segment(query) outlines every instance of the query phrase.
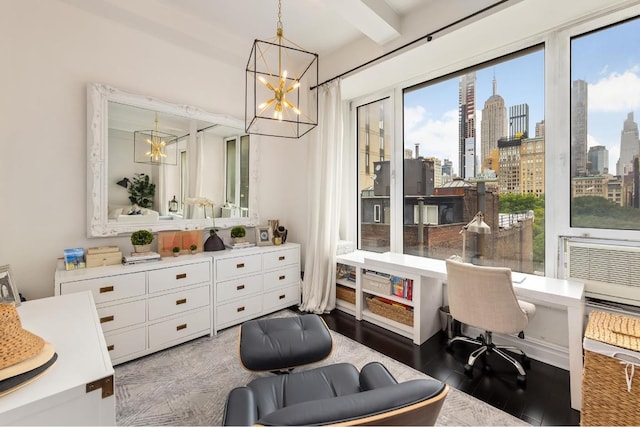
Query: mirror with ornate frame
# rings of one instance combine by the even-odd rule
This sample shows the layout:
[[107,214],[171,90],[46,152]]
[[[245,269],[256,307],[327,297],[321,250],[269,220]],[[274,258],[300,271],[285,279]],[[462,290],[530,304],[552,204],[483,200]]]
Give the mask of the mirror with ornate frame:
[[[125,92],[103,84],[89,84],[87,90],[87,224],[89,237],[112,236],[144,229],[154,232],[168,230],[190,230],[211,227],[227,228],[236,225],[252,226],[258,224],[256,180],[257,144],[243,132],[243,121],[228,116],[212,114],[192,106],[173,104],[146,96]],[[143,143],[142,152],[138,147],[138,137],[154,127],[162,135],[170,135],[166,147],[163,140],[163,159],[159,162],[139,160],[150,153],[149,140]],[[146,176],[154,188],[152,200],[142,207],[133,202],[131,188],[133,181]]]

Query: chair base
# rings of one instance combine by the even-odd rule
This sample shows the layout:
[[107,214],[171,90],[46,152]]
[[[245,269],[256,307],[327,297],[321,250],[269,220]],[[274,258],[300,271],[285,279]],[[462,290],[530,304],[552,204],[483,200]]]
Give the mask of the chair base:
[[[465,336],[457,336],[448,340],[447,344],[447,348],[451,348],[452,344],[457,341],[467,342],[478,346],[480,346],[469,355],[468,361],[465,365],[465,374],[472,375],[473,366],[478,357],[484,354],[494,353],[501,357],[515,367],[518,372],[517,381],[518,385],[522,386],[526,386],[526,372],[523,365],[529,367],[530,361],[524,351],[517,347],[511,346],[497,346],[492,341],[492,333],[486,330],[485,335],[481,335],[477,338],[472,338]],[[509,350],[520,354],[522,362],[522,364],[516,360],[504,350]]]

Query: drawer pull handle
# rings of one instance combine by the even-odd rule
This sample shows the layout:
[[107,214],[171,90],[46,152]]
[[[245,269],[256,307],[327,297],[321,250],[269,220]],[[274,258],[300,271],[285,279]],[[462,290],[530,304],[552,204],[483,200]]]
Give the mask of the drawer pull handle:
[[187,301],[187,299],[185,298],[183,299],[176,300],[176,305],[178,305],[185,304]]
[[236,268],[244,268],[245,264],[244,263],[240,263],[236,265]]
[[280,276],[279,275],[279,280],[284,280],[286,276],[284,275]]
[[107,287],[102,287],[99,289],[99,293],[103,293],[110,292],[114,291],[114,286],[105,286]]
[[243,290],[245,287],[245,285],[241,284],[243,285],[238,285],[237,288],[237,290]]
[[187,274],[185,273],[181,273],[183,274],[177,274],[176,276],[176,280],[183,279],[187,277]]
[[284,294],[282,295],[280,295],[279,298],[280,300],[285,298],[287,296]]
[[187,328],[187,324],[181,324],[176,327],[176,330],[179,331],[183,329],[186,329]]
[[107,348],[108,351],[113,351],[115,347],[112,343],[111,345],[108,345]]
[[285,260],[285,256],[279,256],[279,261],[281,261]]
[[245,310],[245,308],[243,305],[242,307],[238,307],[237,310],[237,312],[241,312]]
[[100,323],[104,323],[109,322],[114,320],[114,316],[112,315],[108,316],[107,316],[100,318]]

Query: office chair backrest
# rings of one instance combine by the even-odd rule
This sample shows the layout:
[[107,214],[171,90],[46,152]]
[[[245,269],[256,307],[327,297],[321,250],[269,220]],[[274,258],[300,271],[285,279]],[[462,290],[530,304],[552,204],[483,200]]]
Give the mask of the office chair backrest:
[[447,288],[450,311],[453,318],[463,323],[496,333],[516,333],[524,330],[528,322],[528,317],[519,304],[514,292],[509,268],[479,266],[452,260],[446,260],[447,274]]

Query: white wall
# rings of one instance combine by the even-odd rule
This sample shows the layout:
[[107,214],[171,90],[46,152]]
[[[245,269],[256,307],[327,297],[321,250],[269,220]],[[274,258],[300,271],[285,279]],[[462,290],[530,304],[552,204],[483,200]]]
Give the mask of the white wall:
[[[3,241],[0,245],[0,265],[10,264],[19,290],[30,300],[53,295],[53,277],[57,262],[65,248],[118,244],[124,252],[131,249],[128,237],[96,239],[86,238],[86,84],[93,82],[105,83],[123,90],[152,96],[167,101],[198,106],[213,113],[227,114],[242,118],[244,113],[244,60],[233,66],[170,44],[109,20],[90,14],[60,0],[2,0],[0,4],[0,49],[2,53],[0,111],[2,133],[0,137],[0,230]],[[304,198],[294,193],[304,189],[303,180],[306,158],[306,141],[264,139],[260,151],[265,163],[259,166],[259,197],[262,219],[279,218],[290,230],[291,240],[303,243],[306,217]]]

